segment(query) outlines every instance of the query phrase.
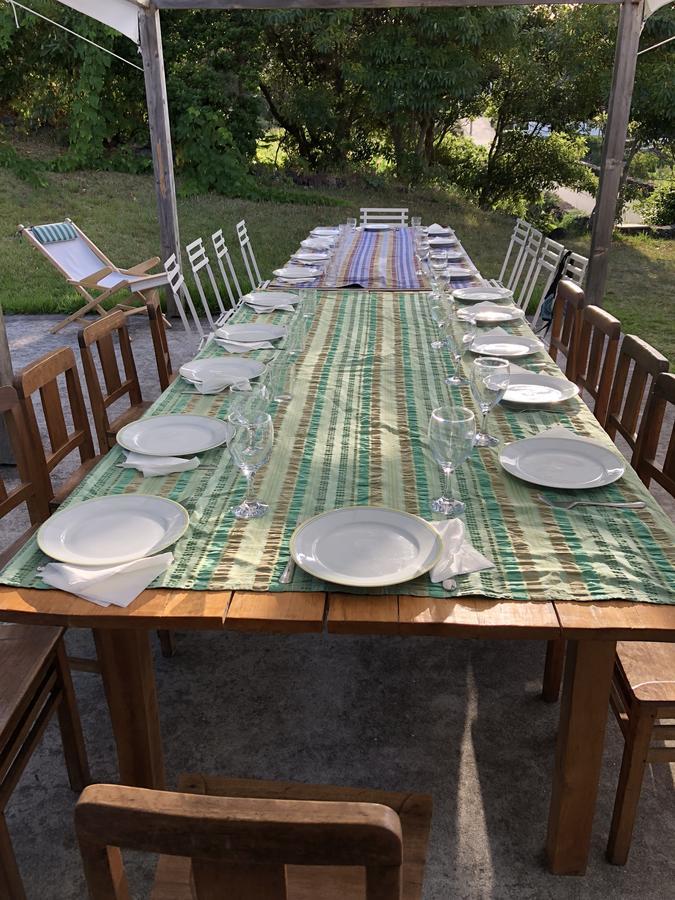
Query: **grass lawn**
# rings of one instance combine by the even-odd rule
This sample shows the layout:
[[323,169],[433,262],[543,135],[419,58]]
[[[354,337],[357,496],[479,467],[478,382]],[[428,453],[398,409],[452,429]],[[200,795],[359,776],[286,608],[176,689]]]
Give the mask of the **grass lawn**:
[[[118,265],[129,266],[160,252],[152,177],[100,172],[49,174],[47,188],[33,188],[0,168],[0,301],[5,313],[68,312],[77,306],[76,295],[38,253],[16,235],[16,225],[55,221],[71,216]],[[201,235],[210,247],[210,234],[221,226],[238,265],[234,223],[245,216],[263,276],[284,262],[313,225],[338,222],[358,213],[359,205],[405,205],[423,216],[423,221],[449,223],[454,227],[481,272],[488,277],[498,275],[513,221],[506,216],[483,212],[460,197],[436,195],[427,191],[415,196],[401,192],[367,192],[348,189],[321,192],[344,202],[342,208],[319,205],[310,190],[298,194],[304,202],[291,204],[254,202],[208,195],[178,200],[182,245]],[[622,320],[623,331],[638,334],[675,361],[675,242],[640,236],[614,240],[605,306]],[[588,238],[569,240],[570,249],[588,253]]]

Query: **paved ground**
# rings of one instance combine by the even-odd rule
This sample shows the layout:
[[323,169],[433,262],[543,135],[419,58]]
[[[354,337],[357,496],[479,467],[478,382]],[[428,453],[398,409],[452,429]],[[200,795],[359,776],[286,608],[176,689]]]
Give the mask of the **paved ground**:
[[[541,643],[312,636],[270,636],[188,633],[178,635],[178,654],[171,660],[155,657],[169,783],[182,771],[206,771],[244,777],[291,779],[428,791],[434,798],[434,818],[424,900],[507,900],[582,900],[607,897],[648,900],[672,896],[675,873],[675,813],[672,768],[657,765],[647,771],[630,863],[624,868],[611,867],[603,857],[622,749],[619,731],[613,721],[609,724],[591,858],[586,878],[554,878],[543,867],[543,849],[558,709],[539,700],[544,653]],[[84,900],[86,894],[71,825],[75,797],[69,791],[56,727],[51,725],[9,805],[8,818],[29,900]],[[98,675],[74,674],[94,779],[114,782],[116,766],[104,695]],[[48,337],[49,317],[9,318],[8,327],[17,368],[49,349],[75,341],[75,329]],[[150,347],[139,321],[134,324],[134,348],[148,399],[158,392]],[[149,861],[128,855],[133,885],[147,887],[151,872]],[[172,354],[178,363],[192,355],[192,345],[177,327],[170,335]],[[88,632],[69,632],[71,649],[81,654],[93,652]]]

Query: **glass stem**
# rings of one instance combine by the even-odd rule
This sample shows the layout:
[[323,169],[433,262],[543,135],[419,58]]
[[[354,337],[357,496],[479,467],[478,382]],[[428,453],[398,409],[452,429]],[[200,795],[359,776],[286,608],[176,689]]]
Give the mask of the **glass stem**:
[[255,475],[255,472],[251,472],[250,474],[245,475],[246,479],[246,486],[245,495],[243,500],[242,505],[249,505],[253,499],[252,494],[252,487]]
[[489,413],[489,409],[482,409],[482,415],[481,434],[487,434],[487,422]]
[[444,475],[444,498],[448,500],[451,499],[451,479],[453,472],[452,468],[446,467],[443,469]]

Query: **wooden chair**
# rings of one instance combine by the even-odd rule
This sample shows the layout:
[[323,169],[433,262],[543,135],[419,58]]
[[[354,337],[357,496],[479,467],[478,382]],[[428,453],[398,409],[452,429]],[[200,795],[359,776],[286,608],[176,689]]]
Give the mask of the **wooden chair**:
[[620,321],[602,308],[595,306],[586,306],[581,313],[581,327],[575,353],[576,384],[593,400],[592,411],[603,428],[606,424],[610,396],[621,329]]
[[0,896],[5,900],[26,900],[4,813],[14,788],[18,782],[53,713],[57,712],[69,780],[73,791],[80,792],[91,781],[82,731],[63,642],[64,630],[60,628],[36,626],[0,625]]
[[[47,474],[46,489],[50,510],[54,511],[91,470],[101,457],[96,455],[74,354],[70,348],[61,348],[46,355],[25,367],[15,378],[16,391],[22,403],[32,450],[34,454],[41,455]],[[54,490],[51,474],[58,464],[76,450],[80,455],[80,464],[60,489]],[[37,420],[35,406],[35,396],[38,392],[49,437],[50,450],[44,447]],[[72,427],[67,423],[58,382],[62,376],[65,384]]]
[[120,849],[129,848],[160,854],[152,900],[316,900],[420,900],[431,816],[431,798],[427,795],[183,775],[179,781],[179,794],[101,784],[86,788],[76,806],[75,821],[91,900],[121,900],[128,897]]
[[555,362],[561,354],[565,359],[565,373],[569,380],[576,381],[576,344],[581,328],[581,313],[587,303],[583,289],[567,278],[562,278],[557,287],[550,333],[549,355]]
[[372,224],[385,224],[401,226],[402,227],[408,225],[408,208],[369,208],[365,207],[360,209],[360,222],[361,226]]
[[[115,445],[115,437],[120,428],[137,419],[149,408],[150,404],[143,401],[125,317],[122,312],[116,311],[80,330],[78,337],[86,382],[100,450],[104,453]],[[130,407],[111,421],[108,412],[110,406],[128,395]],[[100,382],[91,347],[96,346],[102,370],[105,392]],[[120,374],[113,335],[117,335],[124,373]]]
[[156,361],[160,386],[162,391],[166,390],[177,377],[177,373],[173,371],[166,331],[164,318],[158,296],[147,298],[146,305],[150,330]]
[[636,446],[639,421],[644,399],[654,380],[659,374],[668,370],[669,364],[667,358],[646,342],[633,335],[625,335],[621,343],[609,401],[607,418],[605,429],[613,441],[618,431],[634,452]]

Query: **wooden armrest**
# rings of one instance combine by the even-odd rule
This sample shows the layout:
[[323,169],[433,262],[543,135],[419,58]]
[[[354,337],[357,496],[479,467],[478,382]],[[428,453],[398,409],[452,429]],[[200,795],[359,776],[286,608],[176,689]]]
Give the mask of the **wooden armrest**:
[[69,279],[69,283],[74,284],[79,284],[87,286],[96,286],[101,279],[118,270],[111,266],[106,266],[80,280]]
[[139,275],[144,274],[150,269],[157,265],[160,261],[160,257],[152,257],[128,269],[120,269],[121,272],[125,274]]

